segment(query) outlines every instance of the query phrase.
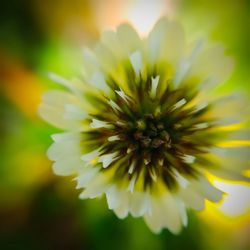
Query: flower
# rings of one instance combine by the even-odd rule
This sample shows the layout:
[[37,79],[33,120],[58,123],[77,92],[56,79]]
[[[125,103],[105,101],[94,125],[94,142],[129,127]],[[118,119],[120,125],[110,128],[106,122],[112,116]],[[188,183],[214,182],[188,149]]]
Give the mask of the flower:
[[207,46],[201,41],[190,43],[186,41],[183,29],[179,23],[162,18],[157,23],[146,39],[141,39],[133,28],[128,24],[122,24],[114,31],[104,32],[93,50],[85,49],[83,53],[84,60],[80,77],[68,80],[54,74],[49,75],[53,80],[64,86],[67,90],[53,90],[45,94],[40,109],[40,115],[51,124],[67,132],[52,135],[54,142],[48,151],[49,158],[54,161],[53,170],[57,175],[76,175],[77,188],[83,189],[80,195],[81,199],[97,197],[105,193],[108,205],[119,218],[125,218],[129,213],[134,217],[143,217],[146,223],[153,232],[159,233],[164,227],[177,234],[187,223],[186,209],[191,208],[197,210],[203,210],[205,199],[216,203],[222,199],[223,193],[212,185],[207,177],[208,173],[225,179],[245,181],[250,181],[242,172],[248,167],[250,141],[245,139],[248,121],[244,117],[246,110],[246,101],[236,94],[221,94],[217,88],[228,78],[233,67],[233,59],[224,56],[223,48],[219,45]]

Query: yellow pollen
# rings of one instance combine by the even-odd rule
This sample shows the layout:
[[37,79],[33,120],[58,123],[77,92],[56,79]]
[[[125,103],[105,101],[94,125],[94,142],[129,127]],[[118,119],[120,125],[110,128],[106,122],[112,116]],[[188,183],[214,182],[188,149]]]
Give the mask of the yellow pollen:
[[97,163],[97,159],[93,159],[90,161],[91,165],[96,165]]

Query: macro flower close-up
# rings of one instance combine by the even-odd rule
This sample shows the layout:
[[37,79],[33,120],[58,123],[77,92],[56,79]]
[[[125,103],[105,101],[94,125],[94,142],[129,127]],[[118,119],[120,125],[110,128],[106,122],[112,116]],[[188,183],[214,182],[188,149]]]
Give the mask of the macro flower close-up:
[[208,42],[204,39],[189,40],[181,24],[163,17],[155,25],[147,36],[139,36],[135,28],[127,23],[120,24],[117,29],[103,32],[95,46],[82,50],[82,65],[75,64],[80,73],[69,78],[59,75],[55,72],[48,74],[51,80],[63,86],[60,90],[51,90],[44,94],[42,103],[39,108],[39,113],[42,118],[63,132],[52,135],[53,143],[48,150],[48,157],[53,163],[54,174],[73,177],[77,188],[81,190],[80,199],[101,197],[104,193],[109,208],[120,218],[126,218],[129,214],[135,217],[143,217],[147,225],[153,232],[160,233],[164,227],[176,235],[183,227],[188,225],[187,211],[191,209],[200,211],[204,209],[206,200],[217,203],[223,199],[224,192],[213,185],[211,178],[216,177],[228,180],[250,182],[245,171],[249,166],[250,155],[249,108],[245,94],[221,91],[223,85],[229,78],[234,66],[234,60],[225,54],[223,45]]

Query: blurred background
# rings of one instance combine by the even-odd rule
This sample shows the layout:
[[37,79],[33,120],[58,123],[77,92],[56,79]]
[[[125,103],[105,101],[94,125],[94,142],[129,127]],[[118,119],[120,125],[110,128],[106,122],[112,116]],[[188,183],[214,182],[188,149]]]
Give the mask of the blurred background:
[[203,36],[210,40],[222,42],[226,49],[226,53],[234,57],[236,64],[235,70],[226,88],[235,91],[240,89],[250,95],[250,2],[246,0],[212,0],[208,1],[202,0],[136,0],[59,0],[9,0],[0,2],[0,178],[0,249],[103,249],[160,250],[171,249],[214,250],[250,250],[250,187],[239,183],[231,183],[220,180],[215,181],[216,186],[223,188],[229,195],[225,197],[224,203],[216,204],[207,203],[206,210],[200,213],[189,213],[189,224],[178,237],[165,230],[159,235],[152,234],[141,219],[133,219],[129,217],[121,221],[108,209],[104,198],[93,200],[78,200],[79,191],[75,190],[75,184],[71,178],[53,176],[51,169],[51,163],[46,156],[46,150],[52,141],[49,135],[59,131],[40,120],[36,112],[43,93],[50,88],[56,88],[55,84],[48,79],[47,73],[52,71],[65,76],[71,76],[78,72],[81,58],[80,50],[85,46],[92,46],[104,29],[113,29],[121,22],[127,21],[133,24],[142,36],[146,35],[158,18],[163,15],[180,20],[184,25],[190,39]]

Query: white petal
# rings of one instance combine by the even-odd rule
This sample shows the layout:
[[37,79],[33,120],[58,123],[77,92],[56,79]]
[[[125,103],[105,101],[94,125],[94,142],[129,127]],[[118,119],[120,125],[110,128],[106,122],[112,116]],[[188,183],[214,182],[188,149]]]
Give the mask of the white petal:
[[151,98],[155,98],[156,94],[156,92],[158,85],[160,77],[158,74],[154,79],[152,76],[151,81],[151,87],[150,94]]
[[120,140],[120,137],[117,135],[112,136],[108,137],[108,141],[111,141],[109,142]]
[[81,138],[81,137],[80,133],[74,132],[66,132],[64,133],[59,133],[51,135],[52,138],[54,142],[59,142],[71,140],[76,140],[80,138]]
[[[116,77],[114,73],[119,73],[117,72],[118,66],[118,62],[114,55],[113,55],[111,50],[107,47],[101,43],[97,43],[94,49],[94,52],[100,65],[101,71],[104,75],[112,75],[112,77]],[[119,76],[120,78],[120,75],[116,76],[118,77]]]
[[190,113],[190,114],[195,113],[207,107],[208,106],[208,102],[204,101],[206,102],[201,103],[196,105],[194,110],[191,112]]
[[89,166],[85,166],[85,167],[81,169],[77,178],[76,177],[77,183],[77,189],[82,188],[86,188],[90,182],[94,179],[97,174],[99,170],[99,168],[97,167]]
[[209,172],[223,179],[233,180],[238,181],[244,181],[249,182],[250,178],[243,175],[244,171],[250,167],[250,160],[249,147],[240,147],[238,148],[212,148],[211,151],[212,155],[215,157],[214,168],[209,169]]
[[75,95],[69,93],[65,91],[59,90],[51,90],[47,92],[43,95],[43,102],[54,107],[56,106],[56,107],[60,108],[64,108],[65,104],[75,103],[79,103],[79,102],[78,98],[74,96]]
[[53,81],[65,87],[77,96],[80,97],[81,97],[81,92],[82,88],[78,81],[75,81],[75,79],[71,80],[66,79],[61,76],[58,75],[52,72],[49,73],[49,78]]
[[182,60],[181,60],[178,68],[173,80],[175,87],[178,87],[187,74],[193,62],[197,57],[197,56],[200,52],[203,46],[203,41],[201,40],[199,40],[196,44],[193,50],[192,51],[191,55],[189,57]]
[[80,151],[80,145],[79,138],[76,139],[78,140],[70,140],[66,141],[66,140],[58,142],[53,143],[49,148],[47,152],[48,156],[50,160],[55,161],[60,159],[64,159],[70,156],[74,156],[79,158],[80,159],[81,152]]
[[200,211],[204,209],[205,205],[204,197],[202,197],[202,195],[198,193],[193,189],[189,186],[188,187],[180,190],[178,196],[179,194],[180,200],[181,198],[186,205],[186,206],[194,209]]
[[141,52],[137,50],[138,51],[133,52],[130,56],[130,61],[133,67],[136,74],[137,75],[139,75],[142,69],[142,57]]
[[157,176],[156,172],[154,168],[151,168],[149,171],[150,176],[155,183],[157,180]]
[[105,92],[105,93],[109,93],[110,91],[110,89],[107,83],[106,83],[104,75],[100,72],[95,72],[92,76],[91,80],[90,80],[93,85],[97,88]]
[[179,212],[182,223],[184,227],[186,227],[188,223],[188,220],[187,213],[185,205],[181,200],[177,199],[176,201],[178,205],[177,205]]
[[84,166],[83,162],[79,159],[74,156],[67,158],[66,157],[62,159],[57,160],[52,166],[54,173],[58,175],[65,176],[71,175],[76,173],[80,168]]
[[213,77],[216,83],[223,83],[229,76],[233,68],[234,64],[233,60],[230,58],[224,56],[224,50],[222,46],[221,45],[217,45],[202,51],[196,58],[193,62],[192,66],[189,73],[190,76],[199,76],[205,79],[209,77]]
[[[213,104],[214,108],[211,110],[210,115],[213,119],[217,119],[219,124],[225,125],[240,122],[244,120],[247,116],[248,100],[244,94],[238,93],[233,93],[235,94],[221,96],[218,98],[214,100],[207,100],[213,102]],[[242,112],[237,112],[240,110]]]
[[131,174],[133,173],[135,166],[136,162],[134,161],[133,160],[129,168],[128,173]]
[[185,188],[189,185],[189,181],[180,174],[179,173],[178,171],[174,169],[173,172],[178,183],[181,187]]
[[97,68],[99,66],[97,62],[96,57],[92,50],[91,50],[88,48],[84,48],[82,52],[83,53],[83,57],[86,62],[96,65]]
[[136,173],[131,179],[129,182],[129,184],[127,188],[127,191],[131,192],[132,193],[133,193],[135,184],[137,177]]
[[133,217],[138,217],[142,216],[146,213],[150,213],[151,211],[151,204],[150,197],[148,193],[144,193],[134,192],[135,193],[131,194],[130,203],[130,211]]
[[168,25],[168,20],[164,18],[162,18],[156,23],[153,29],[150,33],[148,37],[148,43],[149,55],[152,62],[155,62],[158,56],[159,56],[159,52],[162,39],[163,33],[165,33],[166,28]]
[[187,163],[190,164],[194,163],[195,159],[197,158],[191,155],[185,155],[181,158]]
[[118,90],[115,90],[116,93],[127,102],[131,100],[131,98],[127,95],[125,93],[121,88],[118,92]]
[[46,104],[41,104],[39,108],[39,115],[46,121],[52,125],[58,128],[65,129],[75,129],[79,128],[80,124],[76,124],[75,121],[70,120],[66,120],[64,117],[64,113],[62,109],[50,106]]
[[214,187],[205,177],[200,177],[198,180],[193,182],[193,184],[197,189],[202,196],[211,201],[216,202],[220,201],[222,198],[223,192]]
[[196,129],[204,129],[208,127],[209,125],[209,124],[204,122],[204,123],[195,124],[193,127]]
[[95,150],[89,153],[82,155],[81,158],[83,161],[89,162],[96,158],[100,153],[101,152],[97,149],[98,150]]
[[98,61],[97,60],[96,56],[94,52],[88,48],[84,48],[83,51],[83,74],[85,78],[87,78],[95,72],[95,71],[100,69],[100,66]]
[[180,60],[184,53],[185,37],[184,32],[182,26],[175,22],[168,21],[166,18],[163,18],[158,21],[153,29],[149,35],[148,40],[148,46],[150,59],[153,64],[157,59],[166,61],[172,64],[176,65]]
[[96,128],[109,128],[112,126],[106,122],[95,119],[92,119],[92,124],[91,122],[90,127],[95,129]]
[[81,125],[78,121],[68,120],[64,118],[64,112],[65,112],[64,108],[66,104],[72,104],[80,102],[77,98],[69,93],[68,93],[64,91],[54,90],[48,92],[44,94],[43,98],[43,102],[40,106],[39,109],[39,113],[42,118],[51,124],[59,128],[66,129],[80,129]]
[[191,64],[192,63],[187,60],[182,60],[174,77],[173,82],[174,86],[177,88],[186,75],[189,69],[190,69]]
[[122,110],[113,100],[109,100],[109,103],[111,107],[115,110],[117,110],[121,112],[122,112]]
[[227,169],[230,171],[232,171],[240,173],[246,169],[250,168],[250,153],[249,155],[250,148],[248,147],[241,147],[237,148],[212,148],[211,151],[212,154],[218,157],[218,164],[219,164],[218,168]]
[[[120,42],[127,53],[128,54],[129,54],[141,47],[141,41],[137,33],[131,25],[127,24],[121,24],[117,29],[117,35],[120,41]],[[124,42],[125,41],[127,42]]]
[[121,190],[119,189],[115,186],[114,186],[106,192],[107,200],[108,204],[110,209],[113,209],[118,218],[122,219],[126,217],[128,214],[129,210],[130,194],[125,190]]
[[103,166],[103,168],[107,168],[116,158],[117,154],[117,152],[113,152],[115,153],[106,154],[99,157],[98,162],[102,162]]
[[83,166],[83,163],[80,158],[80,147],[79,138],[75,139],[68,140],[65,139],[58,142],[53,143],[49,148],[47,153],[49,158],[49,159],[55,161],[54,165],[53,163],[53,168],[54,172],[58,175],[65,175],[63,176],[74,174],[79,168]]
[[228,169],[224,167],[225,168],[220,167],[222,168],[214,169],[210,169],[209,172],[210,172],[214,175],[219,177],[223,179],[229,180],[238,181],[250,182],[250,178],[246,176],[245,177],[242,173],[235,170]]
[[185,36],[183,28],[179,23],[175,22],[169,22],[166,33],[164,37],[162,48],[160,54],[161,59],[167,58],[170,63],[171,61],[171,64],[177,65],[183,56],[184,52],[185,44]]
[[182,225],[178,207],[176,201],[172,195],[168,195],[163,201],[164,203],[165,217],[164,226],[166,226],[172,233],[176,234],[180,232]]
[[97,174],[94,179],[89,183],[85,190],[81,193],[79,197],[82,199],[91,198],[95,198],[99,196],[105,192],[109,187],[109,185],[106,177],[102,174]]
[[65,111],[64,118],[66,119],[81,120],[86,119],[88,115],[87,114],[85,111],[78,106],[73,104],[66,104],[65,107]]
[[109,209],[113,209],[117,208],[120,204],[121,203],[121,199],[122,195],[121,196],[121,191],[118,191],[117,187],[114,184],[113,186],[109,188],[106,192],[106,196]]
[[147,214],[144,216],[145,220],[145,221],[152,231],[156,233],[159,233],[164,227],[169,229],[172,233],[176,234],[177,232],[178,234],[181,229],[181,219],[177,205],[176,200],[172,197],[173,196],[169,194],[162,197],[156,198],[154,198],[153,202],[152,213],[151,215]]
[[159,234],[161,231],[163,227],[162,226],[161,220],[157,217],[155,216],[157,216],[157,212],[156,211],[154,215],[150,214],[152,215],[146,215],[145,214],[144,219],[147,225],[150,229],[153,232],[157,234]]
[[71,88],[70,83],[69,81],[61,76],[58,75],[52,72],[51,71],[48,75],[51,80],[64,86],[68,88]]
[[129,210],[129,205],[127,199],[129,198],[127,197],[123,200],[122,204],[123,205],[121,205],[117,208],[114,209],[114,211],[118,218],[123,219],[126,217],[127,217]]
[[121,60],[125,58],[126,55],[127,57],[127,51],[124,51],[123,47],[122,47],[123,45],[119,40],[116,33],[114,31],[110,30],[106,31],[104,31],[101,35],[101,40],[102,44],[104,44],[112,53],[117,59],[117,60]]
[[174,105],[172,109],[173,110],[177,109],[181,107],[187,103],[186,99],[184,98],[183,98],[175,104]]

